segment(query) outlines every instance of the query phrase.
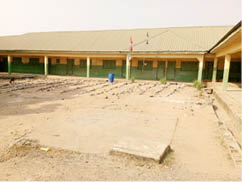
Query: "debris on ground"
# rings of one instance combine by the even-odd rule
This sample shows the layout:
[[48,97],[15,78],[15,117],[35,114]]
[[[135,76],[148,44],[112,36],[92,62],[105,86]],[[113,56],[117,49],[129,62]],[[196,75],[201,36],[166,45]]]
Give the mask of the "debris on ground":
[[50,148],[46,147],[41,147],[40,150],[46,152],[50,151]]

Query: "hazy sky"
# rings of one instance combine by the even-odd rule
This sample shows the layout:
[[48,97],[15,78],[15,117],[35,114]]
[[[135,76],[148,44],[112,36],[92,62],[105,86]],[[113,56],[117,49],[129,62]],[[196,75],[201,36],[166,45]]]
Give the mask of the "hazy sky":
[[28,32],[55,31],[78,30],[115,29],[138,28],[143,28],[185,26],[223,25],[234,25],[241,20],[241,0],[0,0],[0,35],[22,34]]

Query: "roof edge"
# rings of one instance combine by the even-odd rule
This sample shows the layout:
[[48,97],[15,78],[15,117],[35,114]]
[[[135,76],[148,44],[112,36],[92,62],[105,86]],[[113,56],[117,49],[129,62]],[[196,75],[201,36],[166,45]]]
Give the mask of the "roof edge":
[[233,33],[238,29],[241,27],[241,23],[242,21],[238,21],[240,22],[238,23],[228,32],[215,44],[212,48],[208,50],[208,53],[212,53],[210,52],[217,48],[220,44],[221,43]]
[[140,54],[147,53],[152,54],[156,53],[161,54],[171,54],[169,53],[176,54],[205,54],[208,52],[206,51],[193,51],[189,50],[181,51],[168,51],[170,50],[162,51],[131,51],[133,52],[127,51],[67,51],[61,50],[63,51],[55,50],[0,50],[0,52],[15,53],[50,53],[85,53],[101,53],[112,54],[116,53],[127,54]]

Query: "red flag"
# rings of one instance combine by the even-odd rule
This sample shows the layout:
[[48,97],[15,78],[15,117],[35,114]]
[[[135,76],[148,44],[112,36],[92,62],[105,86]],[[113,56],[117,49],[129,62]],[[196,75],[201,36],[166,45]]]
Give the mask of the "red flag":
[[133,46],[132,43],[133,45],[132,37],[130,37],[130,51],[133,51]]

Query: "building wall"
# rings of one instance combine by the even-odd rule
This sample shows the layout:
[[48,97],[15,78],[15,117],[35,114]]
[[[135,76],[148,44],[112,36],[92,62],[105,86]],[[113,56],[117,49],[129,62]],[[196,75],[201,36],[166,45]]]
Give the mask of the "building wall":
[[[195,59],[179,59],[181,60],[176,60],[176,70],[175,81],[178,81],[191,82],[195,80],[197,80],[198,72],[198,65],[199,65],[197,60]],[[169,64],[169,59],[168,62]]]
[[55,57],[50,57],[49,60],[48,68],[49,74],[56,75],[71,75],[85,77],[86,75],[86,60],[85,60],[78,58],[71,58],[63,57],[59,58]]
[[[197,77],[198,71],[198,67],[197,60],[191,59],[140,59],[132,59],[131,66],[131,77],[135,77],[137,79],[158,80],[159,80],[165,77],[168,79],[166,80],[181,81],[190,82],[195,80]],[[147,69],[140,69],[139,64],[139,62],[147,63],[148,65],[152,65],[152,70],[151,68]],[[189,66],[190,69],[183,70],[182,65],[186,65],[190,63],[196,63]]]
[[[66,75],[67,73],[67,63],[66,59],[62,58],[50,58],[48,66],[48,70],[49,74],[54,75]],[[57,61],[58,59],[58,63]]]
[[[107,78],[109,73],[114,73],[116,78],[123,78],[123,74],[122,59],[117,59],[111,58],[113,59],[107,58],[101,58],[103,59],[97,58],[93,58],[92,60],[91,58],[90,75],[92,77],[103,77]],[[115,67],[111,68],[105,68],[104,66],[104,62],[106,61],[110,61],[115,62]]]
[[[137,79],[142,79],[153,80],[157,79],[156,75],[157,69],[157,60],[153,60],[149,59],[148,60],[142,59],[134,59],[136,58],[132,59],[131,64],[130,73],[131,77],[135,77]],[[147,66],[140,66],[139,67],[139,62],[143,64],[144,62],[144,65],[147,64]],[[146,67],[147,67],[149,68],[147,69]]]
[[38,74],[42,74],[44,73],[44,69],[43,58],[41,57],[13,57],[12,60],[11,66],[12,72],[19,73],[27,73]]
[[[168,80],[188,82],[191,82],[197,79],[198,71],[198,61],[195,59],[154,59],[136,58],[132,58],[131,62],[130,73],[130,77],[135,77],[135,79],[159,80],[165,77]],[[87,68],[86,65],[86,59],[79,58],[63,57],[49,57],[48,71],[50,75],[71,75],[75,76],[86,77]],[[109,73],[114,73],[116,78],[125,78],[126,72],[126,60],[119,58],[92,58],[90,68],[90,77],[100,77],[107,78]],[[43,57],[37,57],[17,56],[12,58],[12,72],[21,73],[25,73],[44,74],[44,61]],[[231,63],[230,81],[241,81],[241,60],[233,59]],[[203,80],[212,80],[213,60],[205,60],[203,74]],[[218,61],[217,79],[222,80],[223,76],[224,60],[222,59]],[[8,70],[7,57],[0,57],[0,72],[7,72]],[[112,63],[111,67],[104,66],[111,61]]]

